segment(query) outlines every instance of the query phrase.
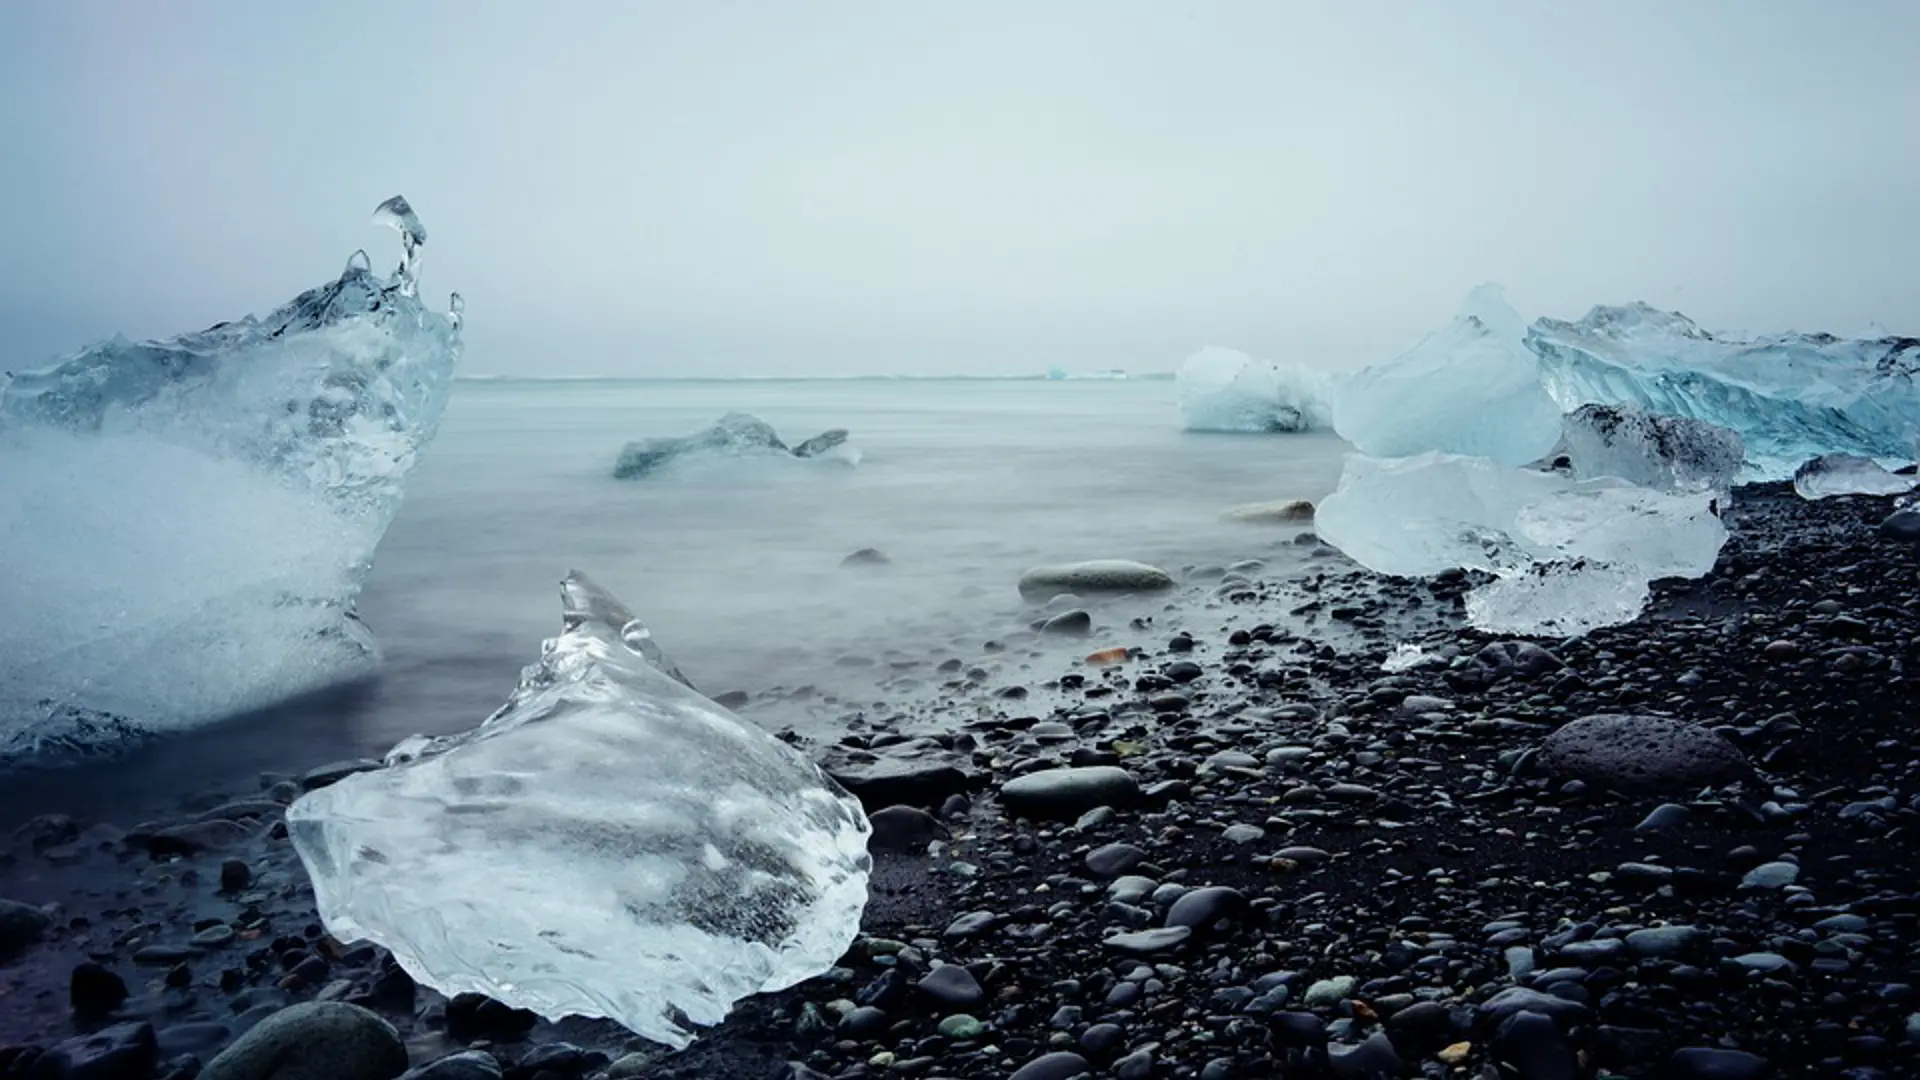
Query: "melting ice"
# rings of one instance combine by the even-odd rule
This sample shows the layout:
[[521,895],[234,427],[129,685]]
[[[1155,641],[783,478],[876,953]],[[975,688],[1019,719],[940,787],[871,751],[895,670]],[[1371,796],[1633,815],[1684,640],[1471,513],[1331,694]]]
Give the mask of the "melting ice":
[[1327,374],[1298,364],[1287,364],[1256,358],[1235,350],[1211,347],[1188,356],[1178,372],[1177,381],[1185,429],[1200,432],[1294,432],[1330,429],[1332,422],[1329,400],[1331,381]]
[[641,622],[586,578],[575,573],[563,583],[564,626],[506,704],[476,729],[458,737],[402,743],[383,770],[357,775],[301,798],[288,811],[291,836],[312,877],[322,918],[333,935],[385,945],[415,978],[446,993],[477,992],[554,1019],[567,1015],[610,1018],[647,1037],[679,1048],[692,1040],[689,1025],[717,1024],[743,996],[786,987],[828,970],[854,939],[866,899],[869,826],[859,805],[799,752],[704,697],[678,678]]
[[427,310],[416,298],[418,261],[426,233],[402,197],[383,202],[375,218],[401,232],[405,255],[394,275],[380,278],[358,252],[340,276],[270,313],[161,341],[108,340],[45,369],[9,376],[0,389],[0,611],[0,757],[203,723],[366,674],[378,660],[374,642],[352,607],[378,541],[400,505],[403,482],[439,423],[460,349],[460,298],[446,315]]

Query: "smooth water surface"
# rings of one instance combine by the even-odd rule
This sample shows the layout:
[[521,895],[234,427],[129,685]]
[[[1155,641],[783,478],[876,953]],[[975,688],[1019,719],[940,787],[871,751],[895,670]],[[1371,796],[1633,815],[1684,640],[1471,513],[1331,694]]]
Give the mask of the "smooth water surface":
[[[809,686],[860,700],[878,679],[870,661],[946,648],[965,653],[1031,619],[1014,588],[1020,573],[1035,564],[1095,558],[1137,558],[1172,570],[1245,558],[1292,559],[1294,528],[1222,524],[1221,511],[1242,502],[1321,497],[1335,485],[1345,444],[1329,436],[1192,435],[1181,431],[1173,381],[852,380],[715,382],[463,381],[380,549],[359,610],[384,647],[385,665],[377,682],[166,741],[71,785],[25,778],[16,791],[48,810],[85,797],[142,802],[267,770],[294,771],[341,756],[378,755],[407,734],[470,728],[500,704],[559,623],[558,581],[569,569],[582,569],[633,608],[690,678],[709,693]],[[760,415],[792,443],[833,427],[849,428],[860,464],[780,458],[704,460],[636,480],[614,481],[610,468],[626,440],[693,433],[731,409]],[[778,703],[748,710],[762,724],[819,729],[820,717],[783,712]],[[881,549],[892,563],[864,571],[840,566],[845,555],[867,546]]]

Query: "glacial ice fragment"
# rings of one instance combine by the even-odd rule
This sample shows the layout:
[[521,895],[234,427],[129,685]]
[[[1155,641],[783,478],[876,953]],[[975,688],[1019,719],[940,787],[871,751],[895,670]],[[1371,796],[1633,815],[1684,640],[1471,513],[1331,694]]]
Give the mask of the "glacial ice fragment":
[[1328,400],[1331,384],[1328,374],[1302,366],[1255,358],[1235,350],[1210,347],[1190,355],[1176,375],[1185,430],[1201,432],[1247,432],[1268,433],[1328,430],[1332,422]]
[[424,232],[410,212],[393,220],[407,238],[406,273],[387,280],[372,274],[362,253],[339,276],[270,313],[159,341],[106,340],[44,369],[0,380],[0,564],[0,759],[43,750],[76,749],[218,719],[371,673],[379,653],[352,607],[377,544],[401,504],[403,482],[439,425],[461,346],[457,317],[430,312],[412,294]]
[[1483,285],[1472,292],[1453,322],[1392,361],[1356,372],[1339,381],[1332,394],[1333,423],[1338,434],[1366,454],[1383,457],[1407,456],[1432,451],[1488,458],[1509,466],[1537,461],[1552,450],[1561,436],[1561,411],[1542,386],[1537,359],[1525,348],[1523,323],[1496,285]]
[[1796,470],[1793,480],[1795,492],[1804,499],[1815,500],[1848,495],[1898,496],[1914,490],[1920,483],[1920,477],[1893,473],[1872,459],[1846,454],[1827,454],[1806,462]]
[[1737,433],[1704,421],[1646,412],[1636,408],[1589,404],[1576,409],[1564,418],[1564,449],[1576,478],[1616,477],[1640,486],[1669,490],[1729,490],[1745,465],[1745,445]]
[[1432,453],[1393,460],[1350,454],[1337,490],[1320,504],[1316,520],[1320,537],[1370,569],[1395,576],[1420,577],[1458,568],[1488,572],[1495,578],[1467,595],[1469,621],[1490,632],[1561,636],[1631,620],[1643,609],[1650,581],[1665,577],[1699,577],[1711,569],[1726,536],[1709,493],[1670,493],[1644,489],[1612,477],[1580,482],[1551,472],[1504,467],[1484,458]]
[[680,1048],[692,1041],[691,1026],[719,1023],[736,1000],[786,987],[827,970],[853,941],[866,900],[869,826],[859,804],[802,754],[699,694],[674,674],[641,622],[584,576],[574,572],[563,582],[564,632],[547,642],[510,699],[477,729],[449,738],[408,740],[389,755],[387,768],[358,774],[304,796],[287,812],[291,837],[312,878],[322,920],[335,937],[380,943],[416,979],[450,995],[471,990],[554,1019],[567,1015],[609,1018],[648,1038]]
[[1920,431],[1920,338],[1885,337],[1875,340],[1846,340],[1823,334],[1792,333],[1745,340],[1716,338],[1685,317],[1638,303],[1620,307],[1597,307],[1578,322],[1539,319],[1526,334],[1527,346],[1539,357],[1545,385],[1564,409],[1590,402],[1633,406],[1653,412],[1706,421],[1739,432],[1745,443],[1751,479],[1785,479],[1808,458],[1835,451],[1886,460],[1913,460]]
[[831,429],[789,448],[771,425],[747,413],[730,412],[708,428],[691,436],[650,438],[627,443],[617,458],[613,473],[615,479],[633,479],[648,475],[674,463],[698,456],[752,456],[789,457],[859,463],[859,450],[849,443],[846,429]]

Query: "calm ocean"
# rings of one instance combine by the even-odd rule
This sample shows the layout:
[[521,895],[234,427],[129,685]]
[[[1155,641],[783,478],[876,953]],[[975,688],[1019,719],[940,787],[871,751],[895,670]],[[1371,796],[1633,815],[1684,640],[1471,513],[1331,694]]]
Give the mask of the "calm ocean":
[[[470,728],[500,704],[558,624],[557,580],[579,568],[627,602],[694,683],[710,693],[739,689],[766,699],[745,712],[760,723],[831,737],[833,700],[874,701],[882,674],[938,651],[966,658],[1033,618],[1014,590],[1020,573],[1035,564],[1096,558],[1137,558],[1172,570],[1260,557],[1284,573],[1297,529],[1223,524],[1221,512],[1239,503],[1326,495],[1336,482],[1345,445],[1332,436],[1226,436],[1183,433],[1172,380],[819,380],[813,381],[473,381],[458,383],[438,439],[428,447],[379,554],[359,610],[386,650],[385,670],[373,686],[172,738],[77,778],[20,776],[0,807],[7,817],[65,807],[92,816],[139,816],[204,786],[246,784],[260,770],[296,771],[337,758],[381,754],[402,736]],[[693,433],[733,409],[768,420],[790,444],[832,427],[850,428],[861,463],[754,458],[703,462],[633,481],[612,480],[612,462],[628,439]],[[840,567],[847,553],[877,547],[893,561],[875,573]],[[768,692],[805,686],[828,705],[805,709]]]

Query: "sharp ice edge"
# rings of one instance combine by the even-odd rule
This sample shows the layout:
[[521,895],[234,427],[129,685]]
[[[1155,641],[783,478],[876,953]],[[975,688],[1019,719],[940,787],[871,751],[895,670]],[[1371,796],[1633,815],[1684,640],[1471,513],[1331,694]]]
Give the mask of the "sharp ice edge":
[[1675,491],[1725,491],[1731,488],[1746,462],[1744,442],[1736,432],[1700,420],[1649,413],[1635,408],[1588,404],[1565,415],[1562,448],[1577,479],[1616,477],[1644,487]]
[[1561,409],[1548,395],[1540,380],[1538,360],[1524,347],[1522,322],[1497,285],[1483,285],[1470,294],[1455,320],[1396,359],[1355,372],[1338,381],[1332,396],[1333,425],[1337,433],[1364,453],[1388,458],[1434,451],[1489,458],[1510,466],[1536,461],[1553,449],[1561,434]]
[[1539,358],[1546,387],[1565,409],[1588,403],[1632,406],[1652,412],[1706,421],[1738,432],[1746,443],[1750,479],[1785,479],[1810,458],[1835,451],[1887,461],[1914,459],[1920,452],[1920,339],[1893,337],[1851,341],[1824,334],[1789,333],[1745,340],[1715,337],[1682,315],[1639,304],[1595,308],[1577,323],[1540,318],[1526,334],[1528,348]]
[[1920,476],[1894,474],[1872,459],[1854,455],[1837,453],[1823,455],[1804,463],[1794,474],[1793,483],[1796,493],[1805,500],[1817,500],[1846,495],[1898,496],[1914,490],[1920,483]]
[[862,458],[858,448],[847,442],[848,431],[834,428],[789,447],[770,424],[750,414],[730,411],[707,429],[690,436],[649,438],[626,443],[616,460],[612,475],[617,479],[636,479],[694,459],[764,458],[817,460],[856,466]]
[[310,873],[324,924],[339,939],[380,943],[414,978],[445,993],[478,992],[553,1019],[568,1015],[611,1018],[645,1037],[680,1048],[692,1041],[688,1025],[717,1024],[740,998],[793,985],[828,970],[854,939],[866,900],[869,826],[858,804],[802,754],[699,694],[677,676],[638,621],[614,598],[576,572],[563,582],[564,626],[503,706],[471,733],[445,738],[407,740],[390,757],[391,765],[301,797],[287,812],[292,839]]
[[1471,624],[1494,633],[1567,636],[1633,619],[1644,607],[1650,581],[1664,577],[1698,577],[1710,570],[1726,537],[1710,492],[1655,492],[1613,477],[1580,481],[1555,473],[1507,467],[1485,458],[1433,452],[1388,460],[1357,453],[1348,457],[1339,486],[1317,509],[1316,526],[1322,538],[1368,568],[1392,576],[1421,577],[1459,568],[1489,572],[1496,579],[1468,594],[1468,613]]
[[416,295],[420,253],[426,241],[426,231],[404,196],[395,195],[381,203],[374,212],[373,220],[377,223],[389,225],[399,233],[402,241],[402,258],[392,280],[404,296]]
[[1327,374],[1303,365],[1255,358],[1235,350],[1211,347],[1193,353],[1184,361],[1176,377],[1185,430],[1200,432],[1280,432],[1323,431],[1333,427],[1330,406],[1331,379]]
[[[107,340],[44,369],[7,376],[0,387],[0,594],[0,759],[75,750],[218,719],[372,673],[379,651],[352,609],[377,543],[400,505],[404,480],[438,427],[461,346],[456,321],[424,309],[399,280],[380,280],[357,255],[336,280],[307,291],[273,312],[160,341]],[[414,252],[425,235],[408,209]]]

